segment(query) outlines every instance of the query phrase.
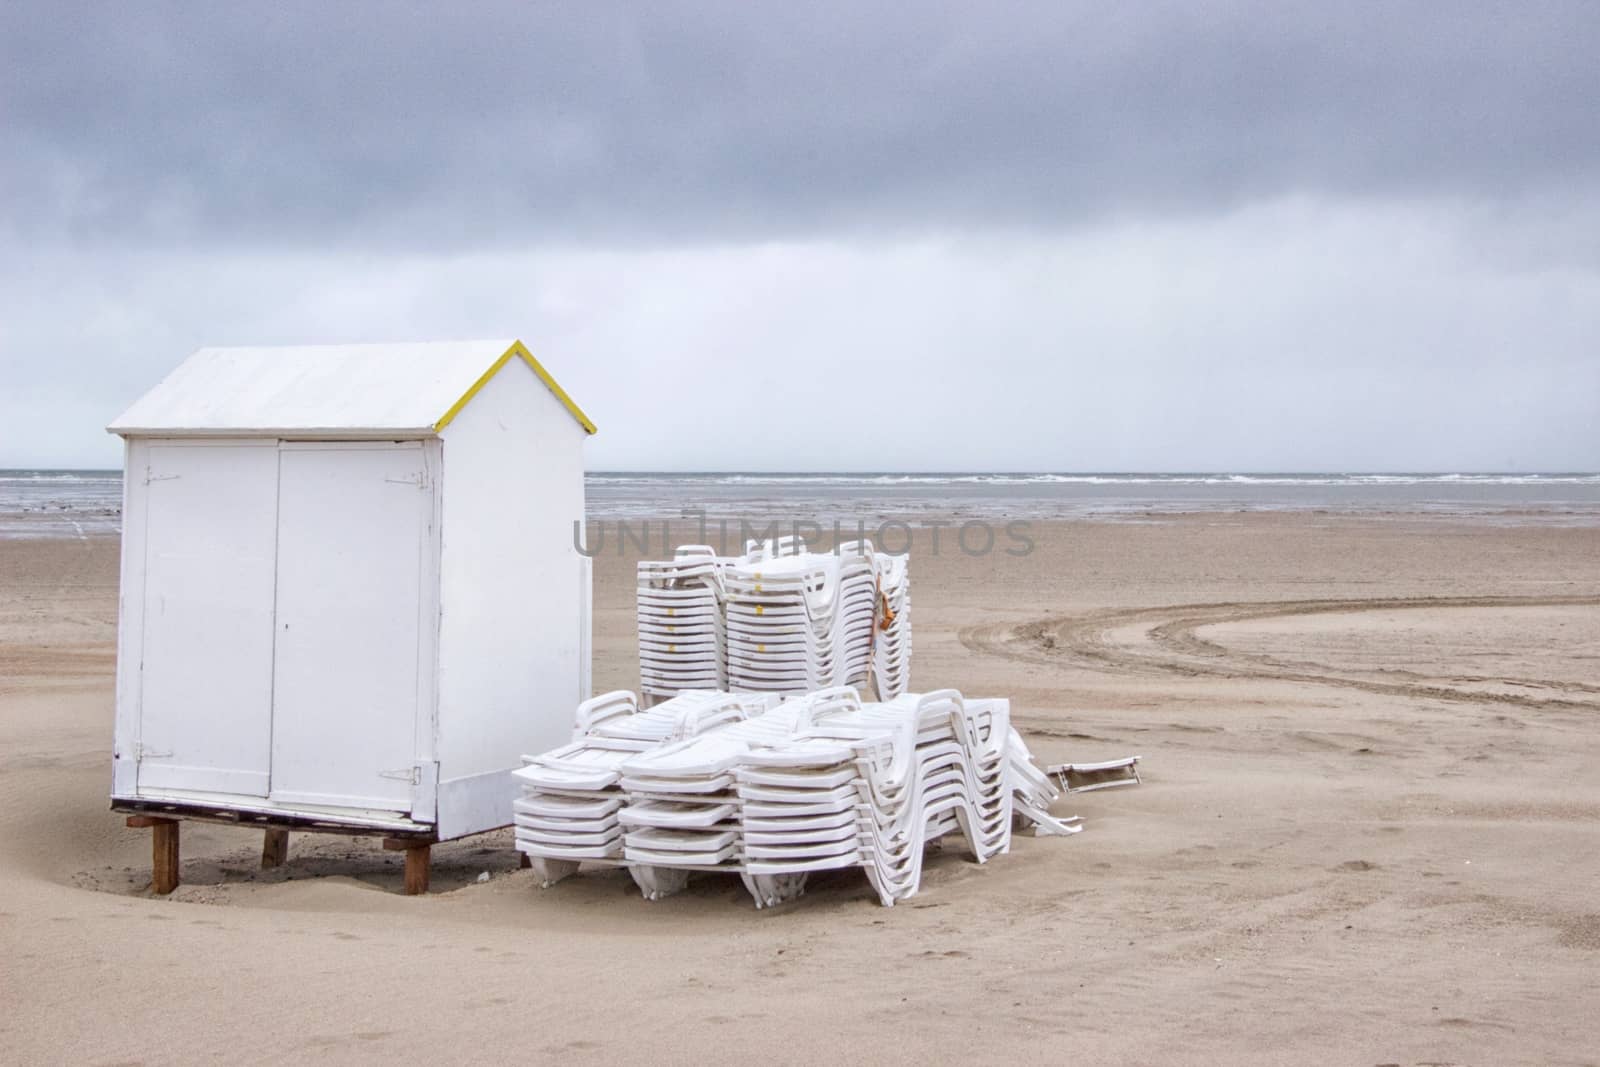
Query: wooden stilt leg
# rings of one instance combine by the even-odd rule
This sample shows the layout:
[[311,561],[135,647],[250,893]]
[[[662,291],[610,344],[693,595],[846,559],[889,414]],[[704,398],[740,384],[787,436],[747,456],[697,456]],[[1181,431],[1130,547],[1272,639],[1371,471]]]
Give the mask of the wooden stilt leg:
[[427,843],[407,849],[405,855],[404,887],[406,895],[418,895],[428,892],[431,858],[431,848]]
[[175,820],[153,826],[153,870],[152,885],[155,892],[163,895],[171,893],[180,884],[180,823]]
[[152,832],[152,888],[155,893],[165,895],[176,889],[180,881],[179,820],[150,816],[129,816],[126,823],[130,828],[150,828]]
[[406,895],[419,895],[428,892],[432,842],[401,838],[386,838],[383,843],[384,849],[391,851],[405,851],[404,880],[404,891]]
[[287,861],[289,831],[280,829],[266,829],[264,834],[261,864],[262,869],[276,868]]

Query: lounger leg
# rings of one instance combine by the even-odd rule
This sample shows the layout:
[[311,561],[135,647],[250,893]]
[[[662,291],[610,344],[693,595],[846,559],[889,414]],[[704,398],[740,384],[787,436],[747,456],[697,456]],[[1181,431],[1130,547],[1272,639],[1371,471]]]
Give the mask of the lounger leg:
[[179,820],[150,816],[136,815],[127,817],[126,825],[131,828],[150,828],[152,832],[152,888],[155,893],[162,895],[170,894],[180,884]]
[[646,899],[656,901],[681,891],[687,884],[689,872],[684,870],[638,865],[631,865],[629,869],[630,873]]
[[524,853],[523,858],[526,865],[531,867],[542,888],[547,888],[566,878],[576,874],[579,868],[579,861],[558,859],[536,856],[530,856]]
[[809,875],[804,872],[779,875],[742,875],[744,883],[754,900],[757,909],[775,906],[803,896]]
[[264,833],[261,865],[263,869],[275,868],[284,864],[287,859],[289,834],[287,830],[275,829],[266,829]]

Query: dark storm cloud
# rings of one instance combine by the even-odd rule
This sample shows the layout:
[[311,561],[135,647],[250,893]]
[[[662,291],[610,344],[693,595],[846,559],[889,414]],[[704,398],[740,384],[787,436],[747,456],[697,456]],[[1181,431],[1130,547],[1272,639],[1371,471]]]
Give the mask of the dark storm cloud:
[[1577,198],[1592,194],[1597,174],[1600,4],[1317,4],[1257,5],[838,5],[593,5],[203,4],[6,5],[0,20],[0,118],[4,127],[0,222],[13,236],[182,245],[353,244],[436,250],[524,240],[711,241],[989,227],[1053,227],[1094,219],[1215,212],[1283,193],[1349,197]]

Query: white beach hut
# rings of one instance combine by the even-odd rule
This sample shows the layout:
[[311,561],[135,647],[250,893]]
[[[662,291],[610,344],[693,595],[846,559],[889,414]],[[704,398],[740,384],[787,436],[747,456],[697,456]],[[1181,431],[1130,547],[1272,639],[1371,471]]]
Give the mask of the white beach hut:
[[407,851],[407,889],[426,888],[427,844],[509,824],[519,755],[555,746],[570,732],[570,708],[589,695],[590,574],[574,538],[584,510],[582,443],[595,427],[519,340],[452,343],[200,349],[107,428],[126,440],[121,599],[112,806],[156,830],[155,886],[164,892],[177,883],[177,819],[227,820],[268,829],[264,863],[280,861],[289,829],[382,834]]

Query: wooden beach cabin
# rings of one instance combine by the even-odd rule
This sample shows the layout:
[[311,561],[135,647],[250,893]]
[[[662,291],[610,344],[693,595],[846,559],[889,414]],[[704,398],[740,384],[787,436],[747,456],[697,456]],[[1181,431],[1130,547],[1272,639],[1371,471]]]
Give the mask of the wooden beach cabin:
[[509,824],[517,757],[566,740],[573,705],[589,695],[590,571],[573,535],[584,514],[583,443],[595,426],[519,340],[481,342],[201,349],[107,428],[125,439],[125,476],[112,807],[154,831],[155,888],[164,893],[177,885],[178,819],[207,819],[264,828],[263,863],[281,862],[289,830],[377,834],[407,852],[407,891],[426,889],[429,844]]

